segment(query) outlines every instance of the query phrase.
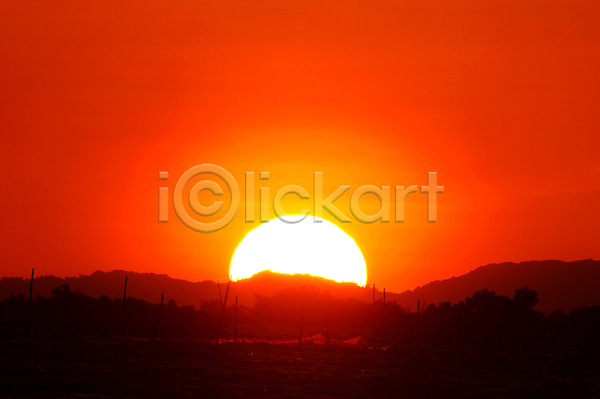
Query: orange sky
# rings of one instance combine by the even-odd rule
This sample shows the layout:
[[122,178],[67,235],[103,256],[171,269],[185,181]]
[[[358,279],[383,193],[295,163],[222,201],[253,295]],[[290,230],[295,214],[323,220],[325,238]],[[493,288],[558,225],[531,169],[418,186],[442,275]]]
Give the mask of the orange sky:
[[[408,196],[405,224],[349,224],[340,226],[355,239],[365,256],[369,282],[396,292],[462,273],[491,262],[531,260],[600,258],[599,236],[600,148],[598,105],[600,58],[600,3],[590,1],[466,2],[436,1],[342,2],[190,1],[181,3],[91,2],[57,6],[51,3],[5,2],[0,6],[0,108],[3,224],[0,246],[0,275],[26,276],[31,266],[40,274],[73,275],[116,269],[157,272],[191,280],[225,280],[235,246],[254,225],[244,223],[242,209],[232,224],[217,233],[201,234],[188,229],[172,213],[169,224],[157,224],[157,172],[167,170],[171,177],[167,183],[172,190],[178,176],[194,165],[211,162],[230,170],[242,188],[244,171],[270,171],[271,179],[267,184],[273,193],[287,183],[312,188],[312,172],[324,171],[326,194],[341,185],[426,185],[428,171],[437,171],[446,192],[439,197],[438,223],[426,223],[426,195]],[[336,204],[347,211],[348,192]],[[287,199],[289,210],[302,204]]]

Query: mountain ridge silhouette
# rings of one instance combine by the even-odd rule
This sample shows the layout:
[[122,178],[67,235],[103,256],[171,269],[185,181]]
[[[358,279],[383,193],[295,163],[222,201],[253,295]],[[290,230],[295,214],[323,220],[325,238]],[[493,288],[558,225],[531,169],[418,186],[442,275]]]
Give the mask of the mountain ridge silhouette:
[[[538,292],[541,299],[535,309],[548,312],[559,309],[575,309],[584,306],[600,305],[600,261],[588,259],[568,262],[557,260],[494,263],[479,267],[463,275],[442,280],[437,280],[411,290],[400,293],[386,292],[386,301],[395,301],[406,309],[415,311],[418,299],[422,303],[458,302],[478,290],[487,289],[512,298],[516,289],[526,286]],[[165,294],[165,301],[174,300],[178,304],[199,307],[203,301],[219,300],[219,286],[213,281],[192,282],[185,280],[172,278],[165,274],[143,273],[120,270],[114,270],[109,272],[97,271],[89,275],[62,278],[51,275],[35,277],[33,296],[49,296],[54,287],[68,284],[72,291],[80,291],[84,294],[95,297],[105,295],[111,298],[122,297],[124,278],[128,277],[127,295],[154,303],[159,302],[161,294]],[[372,301],[372,286],[361,287],[353,283],[340,283],[320,277],[299,274],[289,275],[264,271],[249,278],[232,283],[227,304],[232,304],[237,294],[241,305],[253,306],[255,295],[271,296],[283,289],[290,288],[329,291],[333,296],[358,299],[365,302]],[[17,277],[2,277],[0,281],[0,300],[4,300],[13,293],[17,295],[27,295],[29,291],[29,279]],[[225,296],[226,282],[220,282],[221,296]],[[381,300],[382,292],[376,289],[376,300]]]

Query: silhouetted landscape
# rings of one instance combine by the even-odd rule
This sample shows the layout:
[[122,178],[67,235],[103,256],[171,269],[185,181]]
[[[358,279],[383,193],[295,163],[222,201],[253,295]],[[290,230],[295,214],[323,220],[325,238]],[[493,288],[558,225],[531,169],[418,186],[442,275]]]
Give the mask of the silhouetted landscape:
[[[1,395],[20,397],[41,396],[124,396],[191,397],[201,395],[236,397],[258,396],[273,397],[372,397],[407,395],[414,397],[448,396],[475,397],[488,394],[497,397],[587,397],[600,394],[597,376],[600,371],[600,306],[561,307],[548,313],[537,309],[543,298],[534,284],[550,280],[539,277],[505,295],[486,288],[476,290],[457,301],[426,301],[418,297],[440,298],[448,287],[467,287],[487,281],[476,276],[495,276],[505,267],[506,281],[495,281],[490,287],[505,287],[523,282],[515,277],[514,264],[487,265],[461,277],[433,283],[404,294],[383,294],[379,291],[302,275],[286,276],[266,273],[232,284],[192,283],[149,274],[133,274],[119,271],[69,279],[42,277],[34,280],[35,299],[29,305],[28,296],[18,290],[24,279],[2,279],[3,291],[12,284],[16,291],[0,302],[0,349],[3,373],[0,377]],[[162,305],[128,295],[123,302],[123,281],[127,274],[131,289],[142,281],[160,283],[152,286],[154,290],[178,285],[216,290],[216,298],[206,293],[199,306],[181,304],[166,296]],[[524,275],[546,263],[550,276],[571,271],[571,285],[584,272],[597,273],[598,261],[565,262],[523,262]],[[234,296],[253,291],[253,306],[235,305]],[[94,296],[83,293],[102,289],[113,282],[113,299],[107,295]],[[585,300],[596,303],[590,292],[566,300],[567,304]],[[136,291],[148,295],[153,290],[147,286]],[[43,296],[50,282],[60,283]],[[408,302],[412,295],[417,295],[416,303]],[[265,287],[276,287],[271,294]]]
[[[478,290],[487,289],[509,297],[517,289],[525,286],[534,287],[540,295],[540,301],[535,308],[540,311],[549,312],[556,310],[600,305],[600,261],[588,260],[569,262],[554,260],[515,263],[511,262],[482,266],[464,275],[430,283],[412,290],[401,293],[386,292],[388,300],[396,302],[407,309],[414,309],[418,300],[433,303],[448,301],[456,303]],[[171,278],[165,274],[141,273],[116,270],[109,272],[98,271],[87,276],[61,278],[50,275],[35,278],[35,295],[49,296],[54,288],[67,284],[71,290],[93,297],[107,296],[112,299],[121,297],[124,277],[128,276],[130,283],[127,289],[131,296],[152,303],[159,303],[161,294],[181,305],[199,307],[206,301],[219,300],[218,284],[212,281],[192,282]],[[286,275],[264,271],[248,279],[232,282],[231,292],[238,295],[240,304],[251,307],[255,302],[255,292],[269,297],[284,288],[299,288],[305,285],[310,285],[324,292],[329,291],[333,296],[356,299],[367,302],[371,300],[372,294],[370,287],[364,288],[352,283],[340,283],[308,275]],[[3,277],[0,281],[0,300],[4,300],[13,293],[27,295],[29,288],[29,279]],[[376,287],[379,294],[384,287]]]
[[0,1],[0,160],[2,175],[0,246],[0,399],[61,398],[95,399],[254,398],[366,399],[395,398],[600,398],[600,113],[598,107],[600,56],[600,0],[402,1],[143,1]]

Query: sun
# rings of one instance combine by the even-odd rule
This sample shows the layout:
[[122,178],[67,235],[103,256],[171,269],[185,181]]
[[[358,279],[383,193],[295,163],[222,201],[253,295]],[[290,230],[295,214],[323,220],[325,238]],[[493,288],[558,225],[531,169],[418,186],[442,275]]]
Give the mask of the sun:
[[362,286],[366,285],[367,274],[366,263],[359,248],[352,238],[334,224],[323,219],[310,216],[297,223],[289,223],[279,218],[271,220],[249,232],[238,246],[231,261],[230,274],[234,281],[250,277],[259,272],[266,270],[274,272],[292,274],[299,273],[322,277],[340,282],[353,282]]

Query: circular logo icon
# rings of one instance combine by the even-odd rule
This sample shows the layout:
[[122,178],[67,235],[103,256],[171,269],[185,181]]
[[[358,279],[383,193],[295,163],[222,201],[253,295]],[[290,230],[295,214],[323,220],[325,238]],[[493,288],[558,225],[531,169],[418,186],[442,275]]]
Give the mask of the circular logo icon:
[[[174,209],[179,219],[188,227],[199,232],[208,233],[217,231],[228,225],[236,215],[240,204],[240,193],[238,184],[234,177],[225,169],[216,165],[208,164],[202,164],[191,168],[181,175],[174,188],[173,195],[173,203]],[[212,174],[222,179],[228,187],[231,194],[231,204],[226,214],[219,221],[208,223],[203,223],[196,220],[191,217],[184,208],[183,197],[184,188],[189,181],[194,177],[203,173]],[[204,180],[195,184],[192,188],[188,197],[188,202],[192,210],[197,214],[201,216],[210,216],[215,214],[220,210],[223,205],[223,201],[216,201],[210,206],[206,207],[201,204],[198,199],[199,193],[203,190],[209,190],[215,195],[223,195],[223,190],[218,184],[210,180]]]

